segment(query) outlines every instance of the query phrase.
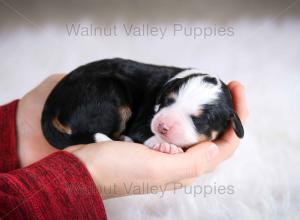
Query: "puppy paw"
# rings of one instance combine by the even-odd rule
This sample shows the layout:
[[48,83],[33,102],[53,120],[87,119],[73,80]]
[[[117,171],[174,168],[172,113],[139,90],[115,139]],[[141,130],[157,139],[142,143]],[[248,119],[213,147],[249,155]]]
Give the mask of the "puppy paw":
[[134,142],[130,137],[125,135],[121,135],[120,137],[120,141],[130,142]]
[[153,150],[159,151],[165,153],[172,154],[183,153],[183,150],[175,145],[174,144],[164,143],[158,143],[153,146]]
[[100,133],[96,133],[94,136],[95,143],[97,143],[107,141],[112,141],[112,139],[110,139],[107,135]]

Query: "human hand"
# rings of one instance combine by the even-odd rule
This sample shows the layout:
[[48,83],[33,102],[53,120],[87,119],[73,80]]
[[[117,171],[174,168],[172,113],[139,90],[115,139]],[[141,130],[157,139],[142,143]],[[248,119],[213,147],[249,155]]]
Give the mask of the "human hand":
[[51,91],[59,81],[63,78],[64,74],[57,74],[49,77],[45,80],[39,85],[31,91],[24,96],[19,102],[17,110],[17,115],[16,119],[17,127],[17,132],[18,154],[21,167],[27,166],[28,165],[43,158],[57,150],[48,143],[44,136],[42,132],[41,125],[41,116],[43,108],[47,98]]
[[[223,161],[231,156],[239,145],[240,141],[234,132],[232,128],[228,128],[222,137],[213,142],[207,142],[198,144],[190,148],[184,153],[172,155],[159,152],[150,149],[140,144],[124,142],[104,142],[95,144],[75,146],[64,149],[71,152],[81,160],[86,166],[93,178],[103,199],[124,196],[137,193],[129,190],[136,186],[142,188],[143,184],[147,184],[150,188],[152,187],[166,189],[174,189],[178,184],[189,185],[199,176],[213,169]],[[245,122],[248,114],[243,86],[237,82],[232,82],[228,85],[233,97],[234,107],[242,122]]]

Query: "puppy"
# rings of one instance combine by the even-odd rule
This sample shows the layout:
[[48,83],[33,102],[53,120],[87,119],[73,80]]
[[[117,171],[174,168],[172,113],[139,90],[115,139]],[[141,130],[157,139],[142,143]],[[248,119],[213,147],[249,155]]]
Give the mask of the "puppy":
[[243,138],[244,132],[240,119],[233,109],[231,96],[227,86],[217,77],[212,75],[204,74],[194,69],[189,69],[179,73],[165,83],[157,98],[155,108],[155,114],[151,122],[151,130],[154,135],[145,141],[144,144],[157,150],[169,153],[175,153],[182,152],[182,149],[186,148],[200,142],[216,139],[228,126],[230,122],[238,137]]
[[221,80],[214,76],[203,74],[196,70],[145,64],[133,61],[117,58],[98,61],[79,67],[66,76],[54,89],[49,96],[46,102],[42,116],[42,130],[49,143],[55,147],[61,149],[71,145],[82,144],[112,140],[126,140],[144,144],[152,148],[165,152],[174,153],[181,152],[181,148],[186,148],[196,143],[207,140],[212,140],[225,130],[230,121],[239,137],[243,137],[243,128],[239,119],[233,109],[231,97],[227,87]]

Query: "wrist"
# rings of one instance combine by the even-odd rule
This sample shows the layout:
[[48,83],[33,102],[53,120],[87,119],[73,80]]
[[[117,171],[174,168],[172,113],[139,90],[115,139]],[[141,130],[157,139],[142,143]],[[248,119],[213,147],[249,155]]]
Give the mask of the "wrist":
[[95,170],[92,165],[92,158],[88,157],[88,155],[84,152],[82,150],[83,147],[86,147],[86,145],[75,145],[77,146],[73,146],[65,148],[64,151],[66,151],[72,154],[79,159],[86,168],[87,169],[95,184],[100,194],[99,185],[98,178],[97,178]]
[[[101,166],[100,162],[101,158],[97,157],[97,158],[94,157],[95,153],[94,151],[90,151],[84,148],[89,148],[93,146],[79,145],[75,145],[77,146],[72,146],[65,149],[63,150],[68,152],[71,153],[81,161],[88,171],[94,182],[96,186],[99,193],[103,200],[111,198],[116,196],[112,195],[108,192],[106,192],[110,190],[105,190],[106,186],[106,184],[104,181],[106,178],[102,176],[101,175],[105,169],[104,166]],[[102,167],[102,173],[98,168],[98,167]],[[116,192],[111,192],[114,193]]]

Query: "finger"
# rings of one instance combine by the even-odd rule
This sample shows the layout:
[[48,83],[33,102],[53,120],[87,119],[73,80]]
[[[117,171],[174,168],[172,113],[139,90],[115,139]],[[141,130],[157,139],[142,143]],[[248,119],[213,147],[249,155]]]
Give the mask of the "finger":
[[244,86],[240,83],[236,81],[233,81],[228,84],[229,89],[232,95],[234,108],[240,118],[242,122],[245,122],[247,118],[249,113],[248,112],[247,104],[246,103],[245,90]]
[[[248,110],[247,108],[245,94],[245,90],[243,86],[238,82],[235,81],[230,83],[229,84],[228,86],[232,95],[233,100],[234,108],[236,112],[240,118],[243,123],[246,119],[248,114]],[[216,141],[214,142],[220,147],[224,146],[225,147],[229,147],[227,146],[233,145],[235,146],[239,144],[239,139],[235,134],[232,128],[228,128],[225,132],[223,136]]]

